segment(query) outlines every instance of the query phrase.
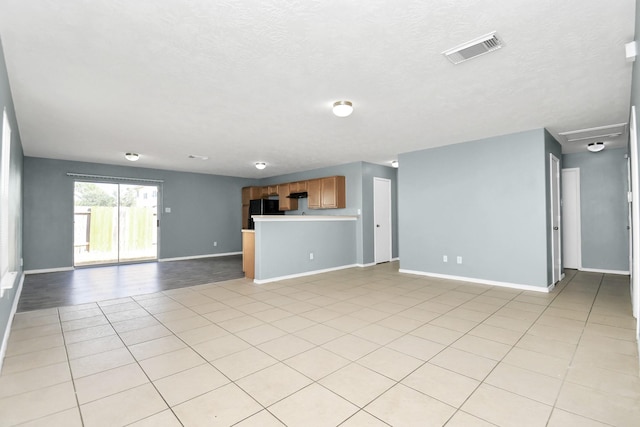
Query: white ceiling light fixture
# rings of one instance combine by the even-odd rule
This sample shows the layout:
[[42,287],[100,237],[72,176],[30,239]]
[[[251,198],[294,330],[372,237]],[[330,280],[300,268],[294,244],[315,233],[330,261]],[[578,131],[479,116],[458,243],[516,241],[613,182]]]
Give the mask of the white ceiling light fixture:
[[588,151],[593,152],[599,152],[603,150],[604,150],[605,146],[604,142],[598,141],[600,142],[592,142],[587,145],[587,147]]
[[193,159],[203,160],[208,160],[208,158],[209,157],[205,156],[191,154],[188,157],[188,158]]
[[256,162],[255,165],[256,168],[260,170],[262,170],[266,168],[266,163],[264,162]]
[[394,160],[390,162],[392,167],[397,168],[399,167],[399,163],[398,160]]
[[353,110],[353,105],[351,101],[335,101],[332,110],[334,115],[338,117],[347,117],[352,114]]
[[125,158],[130,161],[134,162],[138,160],[139,160],[140,155],[138,153],[128,152],[129,153],[125,153]]

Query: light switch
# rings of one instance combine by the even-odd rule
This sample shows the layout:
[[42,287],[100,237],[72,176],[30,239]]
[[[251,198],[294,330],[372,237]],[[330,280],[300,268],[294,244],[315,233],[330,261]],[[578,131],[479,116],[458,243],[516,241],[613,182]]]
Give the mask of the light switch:
[[169,207],[165,207],[165,213],[171,213],[171,208]]

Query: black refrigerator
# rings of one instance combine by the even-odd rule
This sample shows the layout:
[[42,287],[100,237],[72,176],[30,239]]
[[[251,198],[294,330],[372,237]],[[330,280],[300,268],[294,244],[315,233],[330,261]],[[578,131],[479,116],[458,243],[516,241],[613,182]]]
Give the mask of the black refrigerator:
[[254,229],[255,225],[253,219],[253,215],[284,215],[284,211],[279,211],[279,200],[262,199],[257,199],[253,200],[250,200],[249,213],[249,220],[248,229]]

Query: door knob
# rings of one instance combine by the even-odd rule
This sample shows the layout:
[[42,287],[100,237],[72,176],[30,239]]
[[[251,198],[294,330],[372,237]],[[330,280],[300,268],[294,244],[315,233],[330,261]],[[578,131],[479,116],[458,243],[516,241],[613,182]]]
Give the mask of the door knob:
[[556,225],[555,227],[554,225],[553,230],[557,230],[556,231],[559,229]]

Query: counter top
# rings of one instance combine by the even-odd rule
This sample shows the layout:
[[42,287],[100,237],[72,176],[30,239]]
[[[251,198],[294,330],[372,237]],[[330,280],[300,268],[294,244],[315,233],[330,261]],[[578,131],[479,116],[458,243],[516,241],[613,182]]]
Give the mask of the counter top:
[[271,221],[276,222],[299,221],[354,221],[358,219],[358,215],[255,215],[252,217],[255,222],[260,222]]
[[248,233],[255,233],[255,230],[247,229],[242,229],[242,232],[245,233],[245,232]]

